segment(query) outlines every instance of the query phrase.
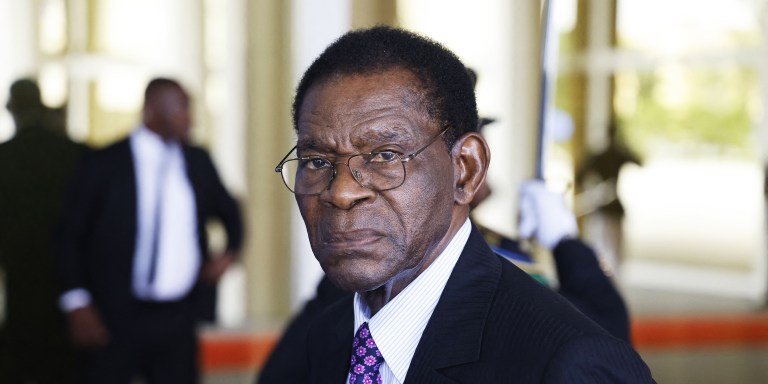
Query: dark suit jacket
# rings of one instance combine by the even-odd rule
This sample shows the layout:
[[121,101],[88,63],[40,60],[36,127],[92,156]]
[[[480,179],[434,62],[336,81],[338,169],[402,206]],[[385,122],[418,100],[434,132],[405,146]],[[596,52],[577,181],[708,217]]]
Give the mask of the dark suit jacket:
[[581,241],[569,239],[560,242],[553,251],[559,284],[558,292],[589,318],[593,320],[614,336],[623,340],[630,341],[630,322],[628,310],[620,293],[616,288],[613,281],[604,273],[593,250]]
[[[510,263],[493,254],[478,231],[474,229],[454,269],[417,347],[406,378],[406,383],[649,383],[653,380],[648,368],[629,344],[612,336],[577,310],[562,297],[536,281]],[[353,308],[351,300],[345,299],[334,304],[318,317],[310,329],[306,359],[309,365],[309,379],[314,383],[343,383],[347,374],[353,334]]]
[[[559,243],[553,251],[557,269],[559,283],[558,292],[567,299],[578,309],[617,338],[629,341],[629,316],[622,297],[610,279],[603,273],[591,248],[579,240],[569,239]],[[316,294],[290,322],[259,373],[258,382],[262,384],[281,383],[302,383],[308,381],[308,368],[306,363],[300,365],[296,358],[296,354],[303,354],[307,349],[307,335],[310,327],[316,317],[326,308],[342,298],[351,297],[352,293],[340,290],[325,276],[318,285]],[[517,242],[511,239],[505,238],[500,243],[498,235],[491,239],[499,246],[503,246],[506,251],[523,254]],[[484,232],[484,239],[489,240]]]
[[72,353],[67,336],[65,321],[57,305],[59,292],[56,282],[53,229],[61,209],[61,200],[78,159],[87,151],[87,147],[74,142],[43,125],[18,127],[16,135],[10,140],[0,144],[0,270],[4,271],[5,295],[5,320],[0,326],[0,383],[36,382],[49,383],[74,383]]
[[[88,289],[96,306],[109,326],[127,321],[133,299],[132,286],[132,277],[137,221],[137,202],[136,179],[131,148],[129,139],[124,139],[104,149],[94,152],[83,158],[73,179],[58,231],[58,268],[63,293],[78,286]],[[224,224],[228,237],[228,249],[239,250],[242,240],[242,226],[238,206],[223,186],[208,154],[200,148],[184,145],[183,150],[189,180],[195,195],[200,253],[208,258],[208,245],[205,227],[207,219],[218,218]],[[212,297],[213,287],[204,288],[199,283],[193,290],[193,298]],[[205,305],[201,303],[199,316],[211,317],[212,303]]]
[[[608,331],[614,336],[626,341],[630,341],[629,322],[629,315],[623,299],[613,282],[605,273],[599,265],[598,258],[593,249],[580,240],[567,238],[560,241],[551,252],[555,262],[558,284],[557,291],[566,298],[583,313]],[[532,259],[522,249],[519,241],[500,234],[487,228],[477,227],[494,252],[514,262],[522,261],[526,263],[533,263]]]
[[304,357],[308,349],[307,340],[309,329],[316,318],[328,307],[340,300],[353,298],[352,292],[340,290],[325,275],[318,285],[315,296],[311,300],[307,301],[301,311],[293,317],[283,332],[279,341],[275,346],[258,375],[257,383],[264,384],[303,383],[309,382],[308,373],[308,363]]

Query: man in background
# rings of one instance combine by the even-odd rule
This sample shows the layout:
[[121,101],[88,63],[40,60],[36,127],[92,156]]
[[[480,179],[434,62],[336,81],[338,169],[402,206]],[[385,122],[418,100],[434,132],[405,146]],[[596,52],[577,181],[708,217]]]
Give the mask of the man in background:
[[53,244],[53,228],[60,211],[62,197],[77,160],[88,148],[69,139],[61,128],[64,124],[56,111],[43,104],[39,87],[33,79],[19,79],[11,85],[6,107],[13,117],[16,129],[14,136],[8,141],[0,144],[0,271],[3,275],[5,292],[4,322],[0,327],[0,382],[12,384],[32,382],[39,383],[73,383],[73,362],[71,349],[66,336],[64,319],[56,304],[59,291],[56,286]]
[[[241,218],[237,204],[224,187],[208,154],[204,150],[187,144],[191,124],[189,98],[185,90],[175,80],[158,78],[149,82],[145,92],[142,122],[129,137],[84,158],[74,179],[59,231],[59,272],[63,288],[60,304],[69,321],[71,337],[83,353],[85,383],[130,383],[135,376],[142,376],[149,383],[192,383],[199,381],[196,327],[203,307],[210,309],[213,289],[227,267],[237,259],[242,240]],[[223,224],[229,238],[226,253],[214,257],[209,256],[205,226],[208,219],[219,219]]]
[[581,192],[579,200],[587,202],[587,207],[581,209],[586,211],[585,224],[585,235],[595,245],[603,267],[606,272],[612,275],[618,275],[624,258],[624,243],[623,226],[625,211],[618,192],[619,178],[623,167],[628,164],[642,165],[640,158],[628,148],[620,137],[616,122],[609,124],[608,131],[608,143],[607,147],[597,152],[590,154],[576,172],[576,183]]

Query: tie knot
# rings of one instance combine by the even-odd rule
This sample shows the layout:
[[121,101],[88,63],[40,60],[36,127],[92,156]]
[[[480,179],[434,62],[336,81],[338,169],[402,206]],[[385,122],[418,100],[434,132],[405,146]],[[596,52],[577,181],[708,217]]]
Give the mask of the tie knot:
[[385,361],[371,335],[367,322],[365,322],[358,328],[353,341],[352,355],[350,363],[350,384],[381,384],[381,377],[379,371],[380,365]]

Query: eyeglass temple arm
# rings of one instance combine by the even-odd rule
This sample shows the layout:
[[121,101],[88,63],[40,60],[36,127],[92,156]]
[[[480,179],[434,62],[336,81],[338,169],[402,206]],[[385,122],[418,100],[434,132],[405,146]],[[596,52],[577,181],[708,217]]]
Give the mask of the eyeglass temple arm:
[[285,161],[290,155],[297,147],[298,146],[294,146],[280,161],[278,165],[275,168],[275,172],[282,172],[282,166]]
[[401,160],[404,163],[409,161],[416,157],[419,154],[425,150],[430,146],[439,138],[448,131],[449,127],[450,126],[446,126],[445,128],[426,145],[415,152],[409,155],[405,158]]

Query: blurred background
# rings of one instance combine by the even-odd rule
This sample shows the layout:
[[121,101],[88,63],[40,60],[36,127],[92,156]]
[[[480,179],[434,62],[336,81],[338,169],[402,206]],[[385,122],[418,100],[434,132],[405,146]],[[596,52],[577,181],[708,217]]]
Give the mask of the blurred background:
[[[765,306],[767,233],[764,184],[768,152],[768,0],[553,0],[544,9],[538,0],[323,0],[0,0],[0,103],[5,106],[11,82],[26,76],[38,80],[45,104],[65,112],[67,136],[96,148],[125,136],[139,119],[144,87],[153,76],[177,77],[189,89],[194,101],[194,141],[209,149],[227,186],[240,201],[247,223],[246,250],[241,264],[228,272],[220,288],[219,323],[204,332],[203,365],[208,383],[249,383],[292,311],[312,295],[321,272],[312,255],[295,203],[273,168],[296,140],[290,122],[290,101],[299,76],[326,45],[351,28],[388,23],[420,32],[444,44],[478,73],[477,96],[480,114],[497,120],[483,131],[494,154],[488,179],[495,193],[476,212],[475,220],[503,234],[514,236],[518,184],[535,175],[538,165],[551,187],[568,193],[585,237],[603,253],[604,232],[592,225],[591,216],[610,200],[620,197],[624,209],[620,266],[612,270],[632,314],[634,343],[661,383],[768,382],[768,313]],[[588,158],[611,144],[611,132],[639,161],[623,165],[610,186],[578,181],[577,176]],[[0,109],[0,142],[12,138],[15,127],[9,112]],[[219,228],[210,227],[214,239],[223,244]],[[540,125],[541,98],[549,108]],[[545,15],[548,33],[542,33],[541,14]],[[551,81],[542,86],[542,67]],[[539,135],[544,144],[539,158]]]

